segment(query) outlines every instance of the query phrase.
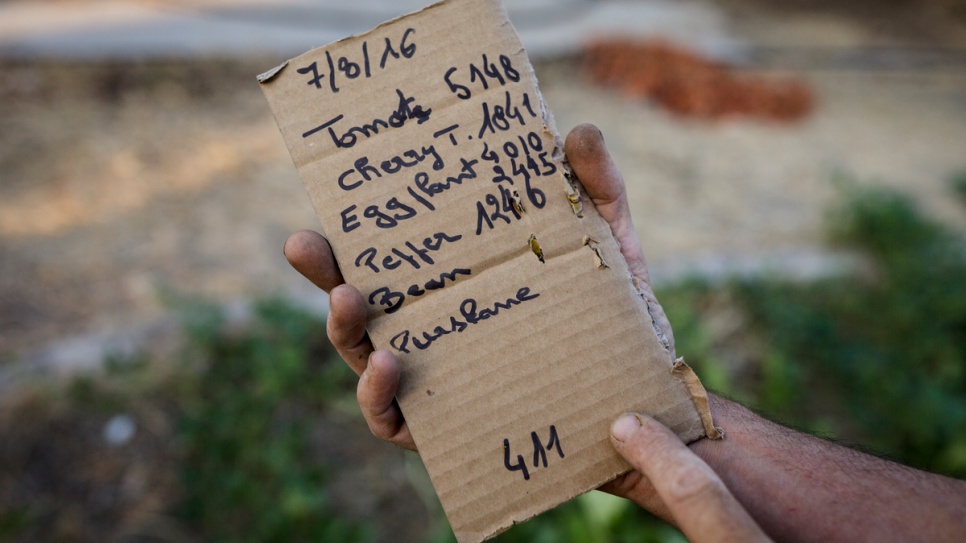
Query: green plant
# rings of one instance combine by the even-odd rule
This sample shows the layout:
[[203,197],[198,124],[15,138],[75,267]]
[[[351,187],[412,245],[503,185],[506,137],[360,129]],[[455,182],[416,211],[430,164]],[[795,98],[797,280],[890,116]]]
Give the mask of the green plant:
[[30,526],[36,524],[39,520],[40,516],[35,509],[27,506],[10,510],[0,511],[0,538],[7,540],[16,540],[26,532]]
[[867,257],[866,270],[807,283],[754,279],[730,285],[766,346],[760,358],[757,382],[751,384],[753,403],[770,415],[811,430],[828,432],[882,452],[905,463],[958,476],[966,475],[966,253],[962,236],[924,217],[908,197],[891,191],[851,188],[829,227],[832,240]]
[[[662,288],[659,295],[675,330],[679,353],[685,355],[709,388],[738,398],[774,418],[802,428],[857,443],[908,464],[957,476],[966,474],[966,237],[924,216],[909,197],[893,191],[846,186],[841,204],[830,214],[829,235],[831,242],[865,256],[865,265],[859,270],[809,282],[760,277],[714,284],[693,280]],[[723,299],[744,332],[736,338],[746,359],[744,368],[729,367],[725,353],[735,349],[735,339],[718,331]],[[954,180],[954,190],[966,192],[966,177]]]
[[197,374],[186,379],[182,390],[183,408],[180,437],[185,452],[183,483],[185,492],[182,514],[208,542],[363,541],[368,535],[359,525],[340,518],[332,509],[326,491],[328,467],[312,457],[309,442],[309,426],[331,400],[339,397],[352,386],[351,372],[335,355],[323,336],[324,323],[277,300],[257,304],[254,319],[242,333],[231,333],[210,309],[195,307],[191,316],[192,361],[199,366]]

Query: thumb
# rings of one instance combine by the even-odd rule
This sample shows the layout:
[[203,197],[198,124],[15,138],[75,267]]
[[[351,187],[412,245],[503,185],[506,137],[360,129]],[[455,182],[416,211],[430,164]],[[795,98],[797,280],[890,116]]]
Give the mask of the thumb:
[[619,453],[637,470],[650,480],[658,494],[682,531],[692,543],[708,543],[748,541],[769,541],[751,517],[731,494],[717,474],[700,458],[687,448],[675,434],[651,417],[635,414],[625,414],[616,420],[611,428],[612,442]]

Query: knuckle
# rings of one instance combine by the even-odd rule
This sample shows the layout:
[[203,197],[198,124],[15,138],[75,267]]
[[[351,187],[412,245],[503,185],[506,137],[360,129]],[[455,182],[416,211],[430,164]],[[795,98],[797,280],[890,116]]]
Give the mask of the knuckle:
[[401,434],[397,432],[397,433],[388,440],[391,444],[404,449],[414,450],[414,446],[408,438],[408,437]]
[[383,441],[392,442],[393,433],[388,429],[386,425],[378,421],[368,418],[367,419],[368,425],[373,436]]
[[326,324],[326,330],[329,340],[337,349],[344,350],[351,343],[353,331],[351,326],[347,325],[339,315],[332,313]]
[[330,342],[339,352],[345,358],[342,351],[344,350],[344,331],[338,325],[335,318],[330,315],[330,319],[327,319],[326,328],[326,333]]
[[636,489],[636,488],[641,481],[643,476],[638,471],[634,470],[615,478],[610,484],[609,489],[621,495],[626,496]]
[[375,414],[373,407],[372,396],[369,389],[369,381],[368,374],[364,372],[357,384],[356,393],[357,401],[364,416],[369,423]]
[[364,408],[362,408],[363,414],[371,433],[380,440],[390,441],[394,434],[388,424],[377,415],[373,414],[371,410]]
[[378,402],[371,388],[371,381],[365,372],[357,384],[357,400],[363,415],[372,434],[379,439],[386,441],[391,441],[396,432],[395,431],[391,411],[380,411],[377,406]]
[[385,424],[375,421],[371,419],[367,419],[371,433],[377,438],[384,441],[392,442],[393,433],[387,428]]

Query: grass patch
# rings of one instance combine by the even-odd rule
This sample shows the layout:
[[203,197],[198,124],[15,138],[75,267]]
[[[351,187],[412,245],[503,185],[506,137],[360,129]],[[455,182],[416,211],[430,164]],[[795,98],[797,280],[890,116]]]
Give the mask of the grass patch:
[[256,305],[254,322],[241,333],[229,333],[214,313],[196,308],[190,332],[192,340],[187,359],[201,367],[195,378],[186,380],[178,394],[182,402],[178,438],[183,444],[182,484],[185,493],[179,510],[182,517],[210,542],[273,542],[362,541],[368,539],[361,526],[344,520],[333,512],[326,488],[328,473],[333,468],[313,459],[309,435],[314,421],[327,406],[328,402],[352,389],[355,378],[322,338],[323,322],[278,300]]
[[831,241],[866,256],[868,267],[854,274],[805,283],[779,280],[755,279],[714,286],[695,284],[672,287],[663,298],[683,352],[695,345],[699,375],[720,373],[720,354],[729,347],[729,337],[708,345],[709,311],[715,297],[728,297],[743,323],[743,345],[751,347],[746,365],[723,379],[713,377],[708,384],[745,400],[772,417],[800,427],[856,443],[907,464],[960,477],[966,476],[966,254],[964,236],[926,218],[907,197],[893,191],[851,188],[829,226]]

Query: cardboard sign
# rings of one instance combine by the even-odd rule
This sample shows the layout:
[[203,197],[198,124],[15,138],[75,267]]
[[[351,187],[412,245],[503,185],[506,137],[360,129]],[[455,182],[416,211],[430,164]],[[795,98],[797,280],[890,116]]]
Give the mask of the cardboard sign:
[[373,30],[306,53],[258,77],[347,282],[358,288],[369,302],[369,335],[375,347],[392,350],[404,370],[397,398],[458,541],[478,542],[612,479],[629,468],[609,444],[609,426],[620,413],[631,411],[650,413],[688,442],[713,431],[700,384],[684,365],[675,367],[611,233],[568,170],[560,140],[521,43],[498,0],[447,0]]

